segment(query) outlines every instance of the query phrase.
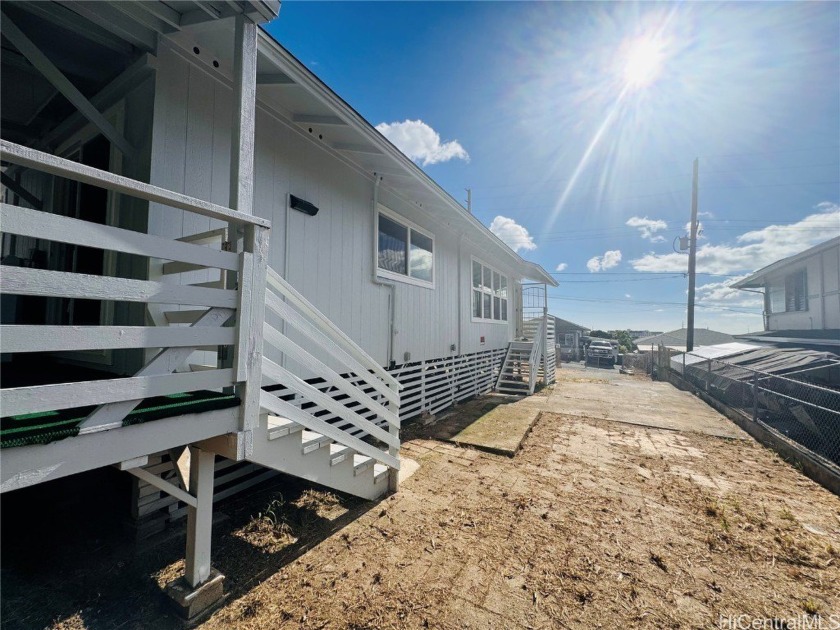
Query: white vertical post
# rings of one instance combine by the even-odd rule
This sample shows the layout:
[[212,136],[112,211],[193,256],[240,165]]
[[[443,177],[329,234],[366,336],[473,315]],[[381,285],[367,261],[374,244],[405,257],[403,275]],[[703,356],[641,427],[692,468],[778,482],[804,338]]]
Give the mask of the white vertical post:
[[547,306],[543,306],[542,336],[543,352],[543,372],[544,370],[543,385],[549,385],[548,362],[548,351],[549,353],[547,332],[548,328],[548,319]]
[[244,15],[240,14],[235,17],[234,69],[234,100],[232,112],[231,165],[230,207],[246,214],[253,214],[253,180],[254,158],[257,40],[257,26]]
[[[389,478],[389,492],[397,492],[399,483],[399,471],[391,467],[388,472]],[[390,435],[399,438],[400,428],[395,424],[389,423],[389,431]],[[399,418],[399,406],[388,400],[387,408],[395,413]],[[389,446],[389,456],[398,457],[400,449],[399,446]],[[389,383],[388,387],[393,393],[398,393],[398,389],[393,385]]]
[[[244,214],[253,215],[253,188],[257,45],[257,26],[245,16],[240,14],[234,18],[233,85],[233,104],[232,108],[229,207]],[[229,223],[228,230],[231,251],[244,251],[243,229],[240,224]],[[241,299],[244,286],[249,279],[243,278],[241,269],[238,284],[235,272],[228,272],[228,287],[236,285]],[[251,321],[241,321],[243,312],[237,314],[237,326],[250,326]],[[234,364],[234,357],[226,356],[221,366],[228,367]],[[248,352],[248,348],[237,346],[236,353]]]
[[190,445],[190,494],[196,498],[196,507],[188,506],[187,541],[185,568],[185,577],[190,586],[196,587],[208,579],[211,568],[211,544],[215,455]]
[[249,226],[246,236],[246,249],[252,253],[252,259],[249,297],[251,301],[247,317],[238,322],[239,330],[237,350],[240,362],[244,364],[244,374],[245,386],[240,388],[242,403],[241,407],[240,428],[244,431],[252,430],[259,425],[260,406],[259,401],[262,377],[263,330],[264,321],[268,246],[268,230],[264,228]]

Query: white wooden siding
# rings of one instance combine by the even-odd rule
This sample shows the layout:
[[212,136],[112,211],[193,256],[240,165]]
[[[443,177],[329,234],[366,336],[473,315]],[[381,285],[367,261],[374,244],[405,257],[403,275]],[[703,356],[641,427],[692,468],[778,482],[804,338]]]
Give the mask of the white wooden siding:
[[[383,366],[388,363],[389,327],[389,288],[373,283],[373,204],[374,178],[362,175],[326,150],[316,136],[306,137],[293,125],[258,104],[256,123],[255,184],[255,214],[272,220],[269,263],[320,310]],[[471,323],[471,256],[479,257],[508,275],[511,286],[519,280],[507,264],[463,240],[459,262],[459,238],[448,228],[391,193],[387,176],[379,190],[379,203],[435,235],[435,289],[393,281],[396,287],[395,334],[393,356],[396,365],[404,363],[408,351],[411,363],[505,347],[514,334],[516,313],[511,300],[508,324]],[[231,92],[214,77],[176,52],[162,46],[158,68],[151,183],[222,204],[227,199],[229,154]],[[149,232],[173,236],[215,228],[207,219],[192,218],[177,220],[177,213],[150,208]],[[318,206],[320,212],[314,217],[286,209],[290,192]],[[308,378],[307,372],[287,359],[284,366]],[[280,354],[269,350],[267,357],[280,364]],[[271,326],[282,325],[268,317]],[[328,363],[329,357],[317,356]]]
[[787,275],[802,269],[806,269],[807,281],[808,308],[804,311],[797,311],[773,313],[769,315],[769,330],[840,329],[840,245],[825,250],[780,270],[767,278],[768,285],[781,288],[783,294]]

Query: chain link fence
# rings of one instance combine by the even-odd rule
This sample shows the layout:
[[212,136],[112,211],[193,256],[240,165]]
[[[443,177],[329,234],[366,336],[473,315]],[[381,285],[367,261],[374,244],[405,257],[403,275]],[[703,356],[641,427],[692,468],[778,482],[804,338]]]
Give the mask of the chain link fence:
[[650,373],[651,369],[651,353],[640,353],[638,354],[624,354],[622,358],[622,364],[625,369],[631,369],[637,373]]
[[672,360],[672,353],[661,347],[655,356],[655,367],[661,378],[667,378],[667,369],[680,373],[686,381],[749,418],[789,438],[836,465],[840,465],[840,389],[836,375],[840,374],[840,363],[790,371],[786,374],[772,374],[722,360],[702,357],[693,353],[685,353]]

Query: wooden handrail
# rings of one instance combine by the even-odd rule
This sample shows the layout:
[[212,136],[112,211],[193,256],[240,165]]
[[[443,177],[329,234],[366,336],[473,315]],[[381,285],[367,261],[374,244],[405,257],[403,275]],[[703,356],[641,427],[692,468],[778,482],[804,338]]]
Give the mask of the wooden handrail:
[[0,159],[12,163],[95,186],[213,218],[243,225],[255,225],[268,228],[272,224],[268,220],[251,215],[247,215],[222,206],[119,175],[98,169],[14,143],[0,138]]
[[318,310],[273,269],[269,268],[267,275],[267,282],[273,289],[302,312],[309,320],[331,339],[339,345],[365,367],[373,372],[388,385],[396,389],[402,389],[402,385],[385,370],[357,344],[353,341],[330,320]]

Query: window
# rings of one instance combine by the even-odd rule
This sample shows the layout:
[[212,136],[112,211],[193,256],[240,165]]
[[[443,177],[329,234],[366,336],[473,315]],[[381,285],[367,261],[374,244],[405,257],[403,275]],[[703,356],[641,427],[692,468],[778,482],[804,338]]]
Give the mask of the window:
[[422,285],[433,285],[434,277],[434,238],[403,220],[399,220],[380,211],[378,215],[378,261],[379,275],[407,281],[413,280]]
[[785,277],[785,311],[789,312],[796,311],[808,311],[807,286],[807,279],[806,272],[804,269],[789,275]]
[[472,260],[472,316],[473,320],[500,322],[506,322],[508,318],[508,280],[506,276],[476,260]]

